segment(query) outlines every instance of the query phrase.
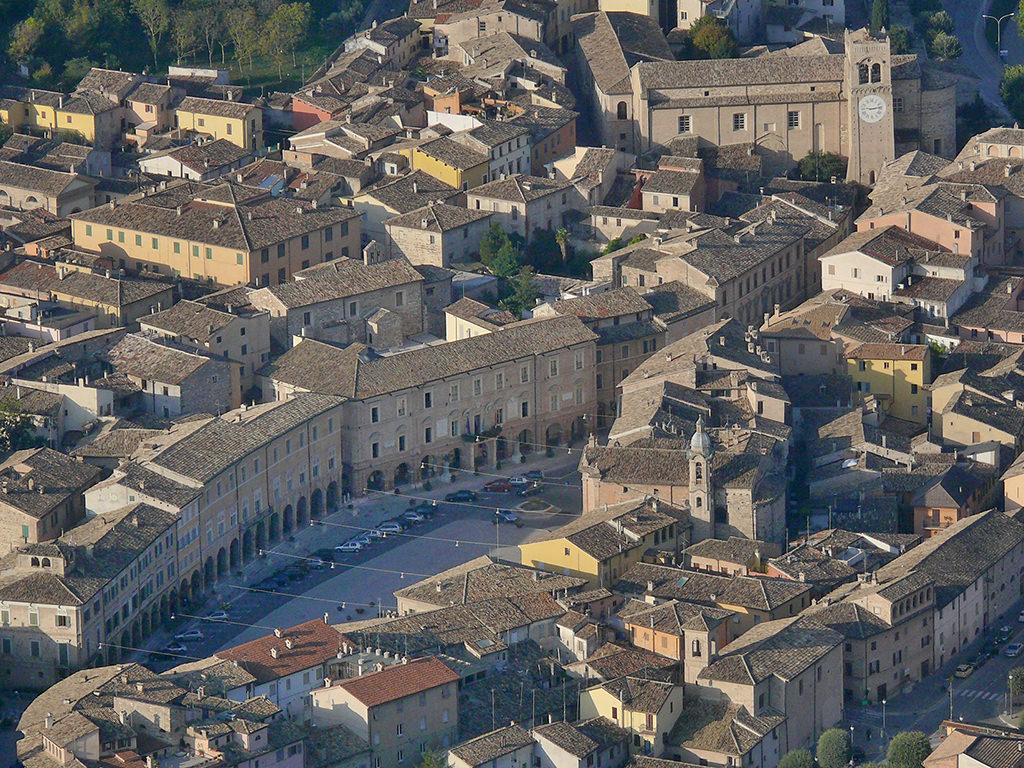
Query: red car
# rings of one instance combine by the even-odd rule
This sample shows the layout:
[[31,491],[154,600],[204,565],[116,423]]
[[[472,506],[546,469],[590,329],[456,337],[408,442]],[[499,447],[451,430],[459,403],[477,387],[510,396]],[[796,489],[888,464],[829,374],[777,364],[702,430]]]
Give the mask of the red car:
[[496,479],[485,484],[482,489],[484,492],[495,493],[508,493],[511,489],[511,485],[507,479]]

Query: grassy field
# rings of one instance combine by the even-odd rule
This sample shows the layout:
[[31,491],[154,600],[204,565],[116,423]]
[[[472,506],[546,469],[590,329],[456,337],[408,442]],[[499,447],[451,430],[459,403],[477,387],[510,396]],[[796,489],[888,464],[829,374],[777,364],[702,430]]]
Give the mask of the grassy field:
[[[1017,8],[1017,0],[994,0],[992,7],[988,15],[998,18],[1008,13],[1014,13]],[[986,38],[991,48],[998,54],[997,37],[997,30],[995,22],[989,18],[985,20],[986,27],[985,30]],[[1016,22],[1012,17],[1003,21],[1003,32],[1005,33],[1007,26]]]

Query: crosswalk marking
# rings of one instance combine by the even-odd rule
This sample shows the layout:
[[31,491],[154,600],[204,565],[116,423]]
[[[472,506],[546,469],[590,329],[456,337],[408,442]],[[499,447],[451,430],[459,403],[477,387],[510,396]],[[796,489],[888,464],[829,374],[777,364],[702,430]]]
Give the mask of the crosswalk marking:
[[1000,698],[1001,694],[987,691],[972,689],[962,689],[955,692],[955,695],[963,698],[993,701]]

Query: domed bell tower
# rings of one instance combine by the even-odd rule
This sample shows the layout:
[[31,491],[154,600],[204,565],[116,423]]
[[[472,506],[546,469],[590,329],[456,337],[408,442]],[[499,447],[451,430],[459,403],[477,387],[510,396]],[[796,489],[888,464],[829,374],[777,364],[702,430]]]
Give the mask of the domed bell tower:
[[714,536],[713,513],[713,496],[710,479],[713,450],[712,442],[708,433],[704,431],[704,422],[702,414],[697,420],[696,429],[691,439],[688,452],[689,470],[689,503],[692,526],[692,541],[697,542]]

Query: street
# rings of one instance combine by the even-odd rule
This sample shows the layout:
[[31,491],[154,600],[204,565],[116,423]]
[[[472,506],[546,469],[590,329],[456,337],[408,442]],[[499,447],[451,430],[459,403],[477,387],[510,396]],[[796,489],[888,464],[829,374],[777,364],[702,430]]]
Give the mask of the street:
[[958,62],[978,79],[978,89],[983,100],[1006,120],[1011,118],[1002,102],[999,88],[1004,64],[1024,63],[1024,47],[1021,43],[1015,23],[1011,17],[1002,26],[1002,47],[1010,52],[1004,63],[992,49],[985,38],[983,14],[988,14],[993,0],[981,0],[977,3],[943,0],[943,6],[953,19],[955,35],[961,40],[963,52]]
[[[201,609],[178,615],[172,626],[152,634],[136,657],[158,672],[286,627],[328,614],[332,623],[370,618],[395,607],[394,591],[469,560],[496,550],[504,559],[517,560],[515,551],[508,549],[542,532],[564,524],[579,515],[582,501],[577,468],[579,453],[562,450],[552,457],[531,457],[527,463],[494,474],[461,472],[454,483],[436,482],[431,492],[409,488],[399,495],[384,492],[354,500],[350,510],[347,506],[267,550],[244,570],[244,579],[231,574],[217,584]],[[422,501],[436,502],[435,517],[400,534],[391,534],[360,553],[336,553],[333,567],[296,572],[297,580],[270,588],[256,586],[269,576],[295,564],[308,564],[315,551],[336,546],[359,532],[399,514]],[[529,498],[543,500],[559,511],[528,512],[516,508],[526,500],[511,493],[480,493],[476,503],[447,503],[443,496],[461,488],[479,491],[488,480],[534,469],[542,469],[546,478],[540,492]],[[197,628],[204,638],[184,642],[185,651],[164,652],[174,634]],[[493,522],[496,510],[514,510],[523,526]],[[226,620],[202,618],[219,609],[227,612]]]
[[[865,707],[847,705],[847,726],[854,725],[854,743],[864,754],[864,759],[869,761],[883,758],[890,738],[899,731],[918,730],[930,736],[937,731],[943,720],[952,718],[972,722],[989,722],[999,725],[1008,725],[999,718],[1005,712],[1008,677],[1011,670],[1024,664],[1024,657],[1008,658],[1001,652],[990,659],[966,679],[951,678],[956,665],[975,659],[981,647],[989,647],[994,633],[1003,625],[1009,626],[1013,633],[1009,642],[1024,642],[1024,626],[1016,620],[1023,601],[1019,601],[1013,609],[994,621],[990,629],[963,652],[923,682],[889,698],[884,708],[886,738],[882,738],[883,708],[881,704]],[[950,685],[952,685],[952,707],[950,700]]]

